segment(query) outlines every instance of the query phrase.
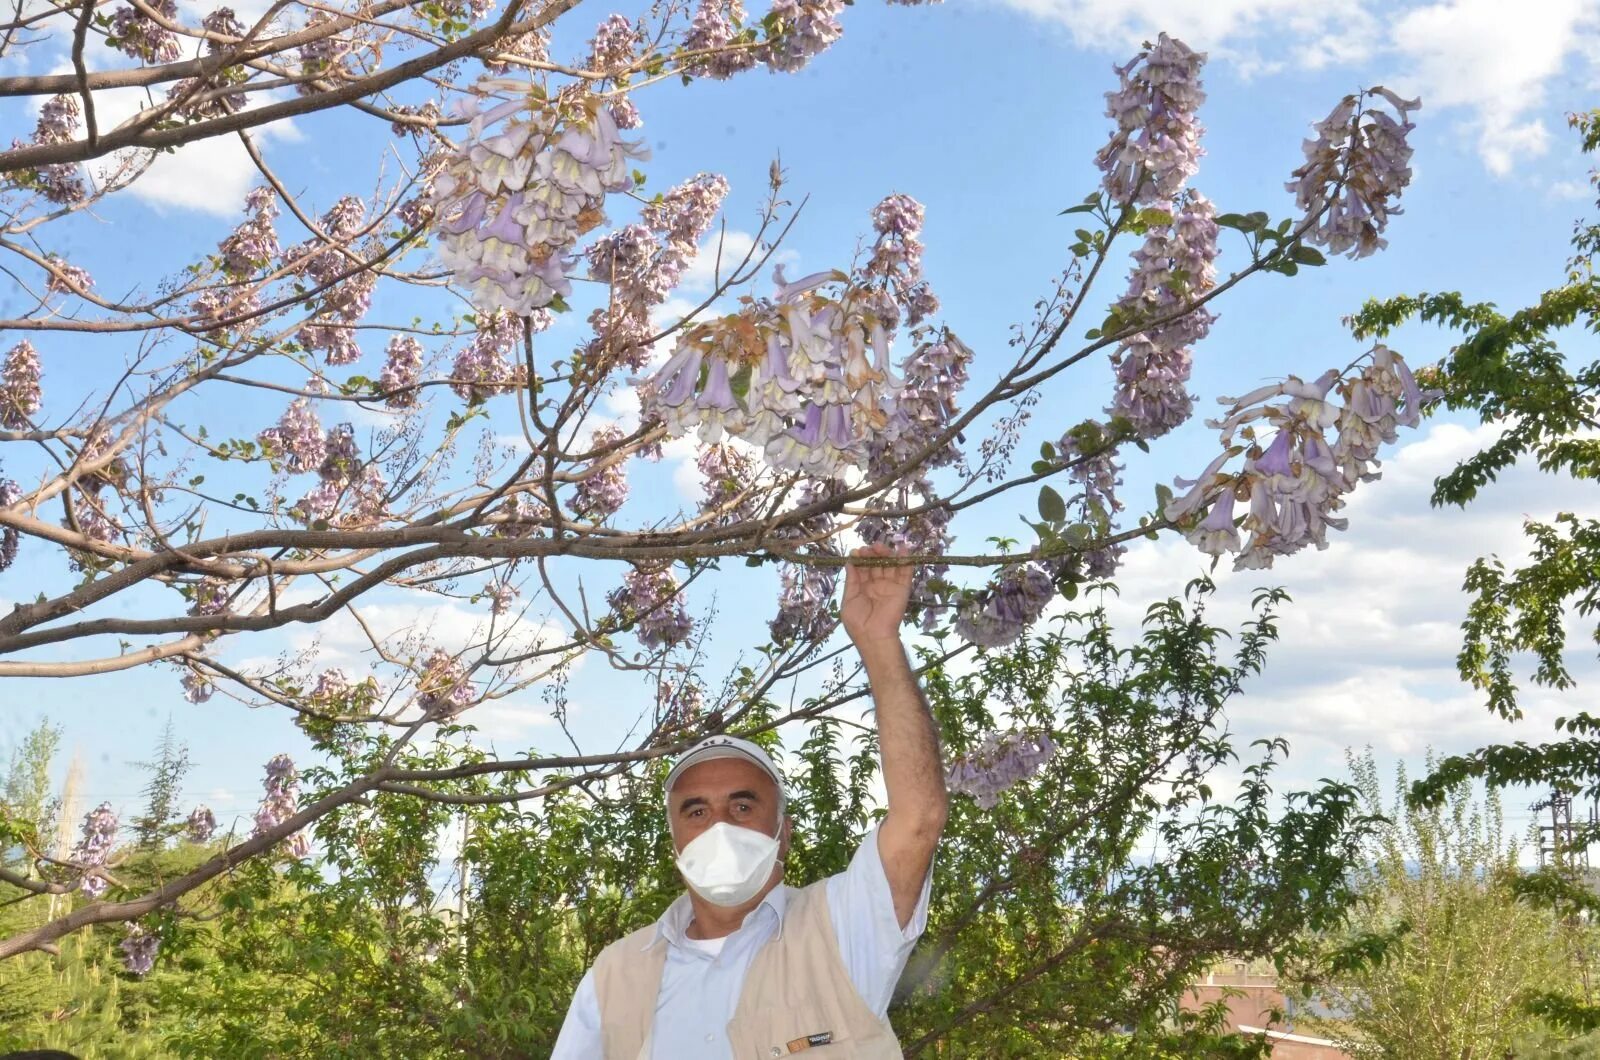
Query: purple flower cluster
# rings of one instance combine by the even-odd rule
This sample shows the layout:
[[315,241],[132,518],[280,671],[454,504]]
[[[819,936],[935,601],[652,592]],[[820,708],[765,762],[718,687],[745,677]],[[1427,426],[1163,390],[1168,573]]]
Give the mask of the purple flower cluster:
[[[945,431],[957,412],[957,398],[968,379],[973,353],[952,331],[944,330],[937,335],[918,345],[902,364],[903,383],[883,434],[875,441],[871,469],[873,476],[904,468]],[[921,466],[932,469],[952,465],[961,458],[953,438],[927,455]]]
[[[280,826],[298,813],[299,780],[297,771],[291,758],[285,754],[279,754],[270,759],[265,768],[264,796],[254,816],[253,836],[260,836]],[[306,857],[310,851],[310,841],[304,832],[297,832],[287,838],[287,849],[291,857],[298,859]]]
[[[6,526],[0,533],[0,572],[9,569],[15,561],[20,546],[20,532],[16,527]],[[21,486],[14,480],[0,478],[0,509],[6,509],[18,503],[22,497]]]
[[[257,186],[246,193],[244,203],[245,220],[217,245],[223,270],[230,279],[238,280],[250,277],[269,266],[280,253],[280,246],[274,223],[279,213],[275,191],[269,186]],[[290,249],[290,258],[304,258],[309,252],[308,245],[303,244]]]
[[90,274],[84,269],[68,262],[53,253],[48,257],[50,271],[46,279],[46,294],[70,294],[89,291],[93,286],[93,280]]
[[[301,74],[317,80],[303,80],[296,86],[301,95],[307,95],[322,91],[332,82],[343,80],[349,73],[345,63],[353,47],[345,34],[336,33],[323,36],[300,46]],[[314,30],[333,20],[334,15],[315,9],[308,18],[304,29]]]
[[700,514],[710,516],[719,524],[730,524],[753,517],[758,511],[753,490],[756,468],[752,458],[731,445],[711,445],[702,447],[697,458],[697,466],[702,476],[702,498],[699,506]]
[[622,584],[608,594],[607,601],[622,621],[631,624],[640,643],[651,649],[671,648],[687,640],[693,629],[693,624],[687,612],[682,594],[668,564],[650,565],[640,564],[627,571]]
[[1106,115],[1115,121],[1116,129],[1107,145],[1098,152],[1095,161],[1104,174],[1104,186],[1113,201],[1121,204],[1163,202],[1171,199],[1198,167],[1202,129],[1195,115],[1205,98],[1199,75],[1206,56],[1161,32],[1155,45],[1116,70],[1121,82],[1117,90],[1107,93]]
[[971,796],[980,808],[989,809],[995,806],[1004,792],[1034,775],[1056,752],[1056,745],[1047,733],[1034,734],[1013,732],[1004,734],[990,734],[970,753],[955,760],[947,769],[946,784],[950,791]]
[[[204,16],[201,21],[202,28],[210,33],[232,38],[242,38],[246,32],[246,28],[232,8],[224,6],[216,9]],[[214,54],[230,46],[228,42],[208,38],[206,42],[207,52]]]
[[[342,527],[365,527],[380,521],[387,516],[387,482],[377,462],[363,462],[352,424],[344,423],[328,431],[323,444],[323,458],[317,469],[319,481],[293,508],[308,523],[323,520]],[[343,512],[339,511],[340,502],[349,500]]]
[[505,581],[494,581],[485,586],[483,593],[490,601],[490,610],[492,616],[499,617],[509,614],[520,594],[519,588]]
[[612,14],[599,24],[590,43],[589,69],[603,73],[613,75],[633,62],[637,52],[644,39],[638,28],[621,14]]
[[711,226],[729,189],[721,175],[702,173],[674,187],[644,207],[639,224],[625,226],[594,242],[586,253],[590,277],[610,285],[609,304],[595,310],[589,319],[596,333],[585,352],[586,358],[600,365],[622,363],[635,370],[641,369],[651,355],[648,340],[654,335],[649,312],[664,301],[697,254],[699,242]]
[[[1382,234],[1390,217],[1402,212],[1395,204],[1412,177],[1409,162],[1413,151],[1406,139],[1415,126],[1409,119],[1410,112],[1421,108],[1420,100],[1404,100],[1388,89],[1380,87],[1344,97],[1324,121],[1315,124],[1316,138],[1304,141],[1305,164],[1295,170],[1287,186],[1307,219],[1318,218],[1304,238],[1337,254],[1348,251],[1351,258],[1361,258],[1388,245]],[[1361,104],[1362,95],[1380,97],[1394,108],[1395,116]]]
[[26,430],[32,426],[32,418],[41,408],[42,398],[40,361],[36,349],[24,338],[9,350],[0,371],[0,426],[16,430]]
[[184,700],[192,704],[200,704],[208,701],[215,692],[215,683],[209,676],[192,667],[185,667],[180,682]]
[[229,604],[232,593],[231,583],[223,578],[207,577],[195,584],[190,613],[196,615],[215,615],[224,613],[229,610]]
[[[181,57],[181,50],[175,34],[132,5],[126,3],[113,12],[106,44],[131,57],[153,65],[174,62]],[[148,0],[147,6],[168,22],[177,22],[178,10],[175,0]]]
[[371,711],[378,698],[379,689],[376,679],[370,675],[360,682],[352,683],[342,670],[330,667],[319,675],[309,695],[309,700],[321,708],[352,712]]
[[1197,192],[1185,195],[1171,224],[1151,224],[1143,244],[1133,255],[1135,262],[1128,289],[1116,307],[1127,319],[1161,321],[1123,341],[1111,357],[1118,383],[1108,413],[1128,419],[1139,437],[1148,440],[1168,433],[1191,417],[1193,405],[1186,388],[1191,370],[1193,346],[1207,335],[1216,317],[1203,306],[1182,314],[1183,307],[1214,287],[1217,232],[1212,204]]
[[499,77],[517,64],[511,62],[497,61],[493,56],[502,56],[508,59],[539,63],[549,62],[549,37],[547,29],[542,29],[499,39],[492,47],[489,57],[485,57],[484,64],[487,72]]
[[308,399],[303,397],[292,400],[276,426],[265,429],[258,434],[257,439],[265,455],[275,461],[281,461],[290,472],[302,472],[314,470],[321,466],[327,454],[327,442],[315,410]]
[[424,361],[424,352],[421,343],[409,335],[395,334],[387,344],[385,364],[379,379],[379,387],[385,394],[385,406],[396,409],[406,409],[416,407],[419,403],[419,394],[415,387],[421,377]]
[[779,613],[769,622],[769,630],[775,644],[785,646],[796,643],[820,643],[834,628],[834,618],[829,606],[837,582],[838,568],[785,563],[780,575]]
[[186,835],[190,842],[205,843],[211,840],[217,829],[217,822],[213,811],[205,805],[198,805],[188,816],[185,823]]
[[804,68],[812,58],[824,51],[842,36],[843,29],[837,18],[844,8],[846,0],[774,0],[764,21],[771,29],[769,40],[763,51],[763,57],[771,71],[792,73]]
[[[75,95],[61,94],[47,100],[42,104],[31,143],[35,145],[67,144],[76,138],[81,113],[78,99]],[[74,204],[87,197],[87,189],[77,163],[58,163],[39,167],[30,181],[48,201],[59,204]],[[13,139],[12,149],[28,146],[23,140]]]
[[115,844],[119,823],[117,815],[108,802],[104,802],[84,816],[81,839],[69,854],[70,860],[85,871],[79,882],[79,890],[92,899],[100,898],[108,888],[108,882],[96,870],[103,868]]
[[450,718],[473,703],[477,694],[469,678],[464,664],[456,657],[441,649],[436,649],[425,659],[417,684],[417,704],[426,714],[438,718]]
[[847,468],[866,468],[885,433],[902,429],[895,410],[903,382],[891,369],[891,334],[904,311],[915,321],[931,303],[920,273],[920,205],[906,196],[890,196],[875,212],[879,246],[865,270],[853,276],[831,269],[789,283],[780,267],[774,269],[775,294],[769,299],[751,300],[737,313],[682,330],[667,362],[641,386],[646,418],[660,419],[672,437],[696,430],[702,442],[715,445],[727,433],[762,449],[769,466],[822,478],[841,476]]
[[124,966],[129,973],[139,976],[144,976],[152,970],[160,945],[160,938],[136,923],[130,922],[125,925],[127,929],[127,933],[120,943],[119,947],[123,955]]
[[729,47],[739,34],[746,13],[740,0],[700,0],[682,44],[684,51],[709,53],[683,59],[681,68],[686,75],[703,76],[720,80],[752,68],[762,60],[762,54],[754,47]]
[[[1276,557],[1295,553],[1308,544],[1327,548],[1326,529],[1345,529],[1348,520],[1334,516],[1356,484],[1379,477],[1377,453],[1381,444],[1395,442],[1399,426],[1416,427],[1430,395],[1420,389],[1400,355],[1381,344],[1373,348],[1370,362],[1360,371],[1345,377],[1333,369],[1309,384],[1295,377],[1235,399],[1220,399],[1231,407],[1226,417],[1209,425],[1220,428],[1224,450],[1196,480],[1176,480],[1190,491],[1166,505],[1167,518],[1187,525],[1186,538],[1213,557],[1236,552],[1235,569],[1269,568]],[[1256,420],[1277,429],[1269,445],[1262,446],[1256,439]],[[1243,448],[1247,459],[1238,473],[1223,472],[1223,466]],[[1247,514],[1236,521],[1233,509],[1239,501],[1248,505]],[[1245,446],[1235,446],[1235,433],[1244,435]],[[1326,434],[1330,427],[1338,432],[1331,444]],[[1276,398],[1286,399],[1280,404],[1262,404]],[[1241,544],[1240,530],[1251,535]],[[1209,504],[1205,518],[1195,518]]]
[[[457,395],[470,404],[478,404],[497,394],[508,393],[514,388],[526,385],[526,369],[520,354],[523,338],[524,319],[502,308],[479,317],[477,331],[472,342],[459,353],[452,367],[450,387]],[[537,310],[527,318],[527,326],[536,333],[549,325],[552,319],[548,311]]]
[[550,515],[544,503],[523,491],[502,503],[495,511],[491,525],[491,532],[495,537],[520,538],[541,535]]
[[1005,567],[984,589],[972,593],[957,606],[955,630],[963,639],[980,646],[992,648],[1011,644],[1038,618],[1055,595],[1055,587],[1048,573],[1036,563],[1028,562]]
[[608,425],[595,430],[591,436],[590,447],[597,455],[577,483],[567,505],[579,517],[600,523],[616,513],[626,501],[629,492],[624,459],[611,460],[609,454],[622,440],[624,435],[620,428]]
[[658,723],[665,729],[679,728],[695,723],[700,717],[704,708],[702,688],[694,681],[686,679],[681,682],[663,679],[657,685],[656,699]]
[[[1106,448],[1087,458],[1083,458],[1083,447],[1072,432],[1058,440],[1056,448],[1062,462],[1072,465],[1067,473],[1068,480],[1075,483],[1076,489],[1066,499],[1068,505],[1076,508],[1079,521],[1102,532],[1111,530],[1115,515],[1125,509],[1117,494],[1122,466],[1115,461],[1115,449]],[[1126,545],[1119,543],[1094,549],[1079,555],[1085,573],[1092,579],[1104,579],[1113,576],[1126,550]]]
[[599,96],[567,97],[565,107],[525,97],[495,104],[485,111],[474,97],[462,106],[469,121],[467,138],[453,151],[433,185],[438,255],[457,281],[471,290],[473,301],[484,313],[503,308],[520,317],[556,303],[572,291],[567,272],[577,237],[603,223],[605,196],[633,188],[630,161],[645,155],[639,144],[623,140],[610,107]]

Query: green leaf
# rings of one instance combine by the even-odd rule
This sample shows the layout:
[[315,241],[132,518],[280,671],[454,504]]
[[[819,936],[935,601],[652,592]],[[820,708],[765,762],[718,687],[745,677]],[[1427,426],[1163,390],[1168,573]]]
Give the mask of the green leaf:
[[1066,515],[1066,508],[1064,500],[1056,490],[1046,484],[1041,489],[1038,501],[1038,507],[1040,514],[1048,523],[1061,523],[1065,521]]
[[1290,251],[1290,259],[1297,263],[1312,266],[1318,266],[1326,264],[1326,258],[1320,251],[1313,247],[1297,242]]

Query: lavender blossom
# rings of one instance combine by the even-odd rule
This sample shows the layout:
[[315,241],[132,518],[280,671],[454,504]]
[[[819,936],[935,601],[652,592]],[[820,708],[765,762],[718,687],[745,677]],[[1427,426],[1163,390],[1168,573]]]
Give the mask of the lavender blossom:
[[420,342],[411,336],[395,335],[389,341],[386,352],[386,361],[379,379],[379,387],[385,394],[385,403],[389,408],[404,409],[416,407],[419,402],[418,390],[414,389],[421,377],[424,354]]
[[154,962],[160,947],[160,938],[136,923],[130,922],[125,925],[127,933],[119,945],[123,955],[124,966],[129,973],[143,977],[153,969]]
[[656,701],[658,722],[661,727],[668,730],[685,727],[694,723],[700,718],[704,708],[703,693],[699,685],[687,679],[681,682],[663,679],[657,685]]
[[[130,4],[124,4],[113,12],[106,43],[131,57],[153,65],[175,62],[181,57],[181,51],[176,35],[161,24]],[[168,22],[177,22],[178,10],[175,0],[148,0],[147,6]]]
[[213,811],[205,805],[199,805],[188,815],[185,824],[187,838],[193,843],[205,843],[211,840],[217,829],[217,824]]
[[[513,388],[526,384],[526,369],[516,351],[520,349],[523,337],[523,320],[504,310],[497,310],[480,319],[477,333],[472,341],[457,357],[452,368],[450,388],[470,404],[479,404],[496,395],[510,392]],[[539,330],[540,324],[546,326],[549,319],[546,315],[538,322],[529,321],[534,330]]]
[[274,461],[281,460],[290,472],[303,472],[313,470],[321,466],[327,454],[326,440],[315,410],[307,398],[296,398],[288,407],[276,426],[264,430],[257,435],[264,454]]
[[973,594],[958,606],[955,631],[968,642],[984,647],[1000,647],[1015,641],[1040,615],[1055,595],[1055,588],[1048,574],[1035,563],[1025,563],[1007,567],[984,589]]
[[622,430],[614,426],[606,426],[593,431],[590,443],[591,450],[597,454],[590,466],[577,483],[567,505],[576,515],[597,523],[602,522],[620,510],[629,493],[624,459],[612,459],[612,452],[624,437]]
[[1096,162],[1104,174],[1104,185],[1112,200],[1121,204],[1169,201],[1198,167],[1202,128],[1195,115],[1205,98],[1199,75],[1206,56],[1161,32],[1155,45],[1116,70],[1122,83],[1116,91],[1107,93],[1106,116],[1115,120],[1117,128],[1108,144],[1097,153]]
[[709,53],[682,59],[682,69],[686,75],[701,76],[722,80],[752,68],[761,61],[756,48],[732,46],[741,35],[740,26],[746,16],[741,0],[700,0],[682,44],[684,51]]
[[417,704],[427,715],[439,718],[450,718],[472,704],[476,698],[476,692],[461,661],[442,649],[435,649],[425,661],[417,683]]
[[[76,139],[81,113],[78,98],[72,94],[62,94],[50,98],[42,104],[31,143],[41,146],[68,143]],[[48,201],[59,204],[79,203],[87,197],[87,190],[79,164],[73,163],[59,163],[39,167],[26,182],[37,188]],[[27,146],[22,140],[13,139],[13,149]]]
[[[264,782],[265,795],[254,816],[253,837],[260,836],[280,826],[298,813],[299,776],[291,758],[285,754],[279,754],[270,759],[265,768],[266,776]],[[310,851],[309,838],[302,832],[296,832],[285,840],[290,857],[298,859],[306,857]]]
[[215,683],[210,677],[194,668],[185,668],[180,683],[184,699],[191,704],[200,704],[208,701],[215,692]]
[[627,572],[621,585],[608,594],[607,601],[622,620],[633,624],[635,634],[642,645],[652,649],[671,648],[687,640],[693,628],[678,585],[668,565],[637,565]]
[[[1326,119],[1314,126],[1317,138],[1304,141],[1305,164],[1295,170],[1286,188],[1292,192],[1306,220],[1316,219],[1304,238],[1337,254],[1347,252],[1351,258],[1361,258],[1388,245],[1382,234],[1390,218],[1402,212],[1395,204],[1411,180],[1409,133],[1416,127],[1409,119],[1410,112],[1420,108],[1420,100],[1405,101],[1388,89],[1380,87],[1343,98]],[[1397,117],[1361,105],[1361,96],[1380,97],[1393,108]]]
[[614,75],[633,62],[637,50],[643,42],[643,38],[637,27],[621,14],[612,14],[599,24],[590,43],[589,69]]
[[93,279],[86,270],[70,263],[55,255],[50,255],[48,259],[50,270],[46,280],[46,294],[70,294],[90,291],[93,286]]
[[785,564],[780,575],[781,590],[778,615],[769,622],[769,630],[775,644],[786,646],[796,643],[819,643],[829,635],[834,627],[834,618],[829,606],[837,580],[838,568],[791,564]]
[[969,754],[959,757],[947,768],[946,783],[950,791],[971,796],[981,809],[992,809],[1003,793],[1037,773],[1056,752],[1056,746],[1048,733],[991,733]]
[[32,417],[40,410],[42,402],[41,369],[38,355],[31,343],[23,339],[10,349],[0,370],[0,426],[16,430],[26,430],[32,426]]
[[195,584],[190,613],[196,615],[217,615],[228,611],[232,589],[231,582],[220,578],[208,577]]
[[843,30],[837,19],[844,6],[844,0],[777,0],[771,5],[765,21],[773,27],[770,39],[761,54],[771,71],[792,73],[801,70],[814,57],[824,51],[842,36]]
[[[1187,539],[1214,557],[1235,552],[1234,569],[1270,568],[1276,557],[1293,554],[1308,545],[1327,548],[1327,529],[1345,530],[1348,520],[1336,515],[1358,483],[1379,477],[1377,454],[1381,444],[1396,441],[1397,426],[1417,426],[1431,394],[1421,391],[1401,356],[1381,344],[1373,348],[1369,364],[1346,378],[1333,369],[1310,383],[1295,377],[1236,398],[1220,399],[1230,407],[1227,417],[1210,423],[1221,430],[1223,451],[1198,478],[1175,480],[1187,492],[1166,505],[1165,516],[1184,527]],[[1257,421],[1276,428],[1270,443],[1263,446],[1255,437]],[[1246,456],[1242,469],[1225,472],[1224,465],[1242,450]],[[1247,502],[1247,510],[1235,527],[1234,502]],[[1326,431],[1337,426],[1337,439],[1330,444]],[[1246,445],[1235,445],[1235,434],[1244,433]],[[1278,397],[1280,404],[1263,404]]]
[[[0,533],[0,573],[13,566],[18,553],[20,542],[20,532],[16,527],[6,526]],[[16,480],[4,479],[0,481],[0,509],[10,508],[21,500],[22,490]]]
[[85,815],[80,839],[69,855],[70,860],[85,871],[79,882],[79,890],[92,899],[98,899],[105,893],[109,885],[105,878],[96,871],[104,867],[115,844],[119,824],[118,817],[107,801]]

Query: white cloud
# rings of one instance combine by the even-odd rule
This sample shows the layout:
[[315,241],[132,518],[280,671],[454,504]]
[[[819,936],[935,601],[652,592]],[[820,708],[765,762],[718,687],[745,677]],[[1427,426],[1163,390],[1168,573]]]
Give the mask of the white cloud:
[[1003,0],[1010,5],[1063,26],[1080,46],[1121,53],[1163,30],[1218,58],[1235,61],[1248,73],[1271,73],[1283,67],[1285,50],[1298,65],[1320,66],[1328,63],[1360,61],[1368,55],[1368,42],[1378,38],[1367,0],[1333,0],[1311,5],[1298,0],[1218,0],[1205,4],[1159,0]]
[[1552,182],[1547,188],[1548,195],[1552,198],[1566,200],[1586,200],[1596,193],[1596,188],[1589,180],[1558,180]]
[[1577,60],[1586,62],[1591,73],[1599,69],[1600,0],[1541,0],[1526,4],[1508,4],[1500,0],[1446,0],[1426,4],[1347,0],[1308,5],[1297,0],[1225,0],[1207,5],[1169,0],[1001,0],[1009,5],[1064,27],[1078,45],[1121,56],[1162,29],[1232,65],[1245,78],[1336,65],[1374,63],[1391,88],[1423,97],[1427,114],[1464,110],[1463,131],[1473,140],[1487,169],[1498,176],[1511,172],[1520,161],[1547,151],[1550,133],[1537,112],[1546,105],[1547,86]]
[[1541,120],[1526,116],[1545,102],[1545,84],[1563,70],[1569,55],[1581,46],[1585,24],[1593,22],[1600,7],[1592,0],[1552,0],[1516,5],[1497,0],[1449,0],[1404,11],[1392,24],[1391,37],[1402,60],[1401,74],[1433,106],[1444,108],[1467,107],[1473,115],[1468,124],[1476,134],[1480,156],[1495,175],[1509,174],[1519,158],[1538,156],[1547,150],[1549,133]]
[[[124,192],[160,208],[189,209],[222,216],[240,215],[247,190],[264,180],[236,136],[226,135],[202,139],[157,156],[154,164]],[[127,88],[99,91],[93,94],[98,128],[106,132],[152,103],[144,89]],[[251,133],[262,152],[271,142],[296,142],[302,137],[294,123],[285,119],[256,128]],[[98,181],[121,166],[125,152],[119,152],[89,166]],[[253,107],[274,101],[272,93],[254,93],[251,97]],[[71,72],[70,67],[58,64],[53,73]]]
[[[684,291],[707,293],[714,289],[718,280],[725,282],[737,267],[744,263],[748,254],[752,265],[761,258],[763,251],[756,249],[755,237],[750,233],[735,229],[711,233],[701,244],[696,257],[685,271],[679,288]],[[777,251],[767,260],[767,272],[774,265],[794,266],[800,258],[796,251],[785,248]],[[678,313],[679,317],[696,303],[689,303]],[[766,276],[757,276],[757,283],[765,282]]]

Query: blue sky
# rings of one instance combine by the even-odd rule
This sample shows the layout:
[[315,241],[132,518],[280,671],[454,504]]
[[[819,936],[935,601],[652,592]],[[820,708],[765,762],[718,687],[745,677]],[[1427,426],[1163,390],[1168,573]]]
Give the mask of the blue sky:
[[[1378,82],[1425,100],[1413,138],[1415,178],[1384,254],[1284,278],[1265,276],[1230,294],[1196,360],[1192,389],[1204,414],[1218,395],[1239,393],[1289,372],[1311,377],[1360,353],[1339,322],[1368,296],[1448,288],[1513,307],[1559,281],[1572,220],[1593,206],[1584,162],[1562,116],[1599,100],[1600,2],[1573,0],[1510,5],[1469,0],[1414,5],[1338,0],[1308,10],[1287,0],[1226,0],[1204,6],[1159,0],[1024,0],[894,9],[872,1],[846,10],[844,38],[800,75],[749,74],[724,84],[661,84],[639,94],[653,189],[705,170],[723,173],[734,188],[724,211],[733,247],[753,229],[771,159],[781,156],[791,198],[809,200],[784,250],[801,270],[848,263],[875,201],[898,190],[926,204],[926,271],[944,302],[943,318],[979,353],[972,389],[999,370],[1010,325],[1023,320],[1065,263],[1073,222],[1056,214],[1095,188],[1094,152],[1108,135],[1102,96],[1139,40],[1165,28],[1212,55],[1206,74],[1206,156],[1194,184],[1225,210],[1291,215],[1283,183],[1300,160],[1300,140],[1346,91]],[[1285,734],[1296,748],[1286,778],[1306,780],[1342,772],[1342,748],[1372,743],[1381,763],[1419,760],[1425,747],[1457,752],[1508,735],[1452,677],[1462,571],[1476,554],[1517,550],[1519,520],[1567,508],[1596,513],[1595,497],[1530,473],[1510,476],[1464,517],[1428,511],[1429,482],[1486,437],[1483,430],[1444,421],[1424,427],[1350,503],[1351,530],[1324,553],[1296,557],[1269,574],[1222,578],[1235,613],[1255,584],[1286,584],[1297,598],[1267,674],[1231,714],[1243,738]],[[183,702],[170,669],[85,680],[8,682],[0,754],[40,716],[50,716],[86,763],[88,805],[105,798],[132,813],[142,778],[128,763],[146,756],[171,711],[196,759],[189,792],[224,815],[253,807],[264,758],[304,744],[285,716],[218,699],[198,708]],[[96,213],[47,233],[47,245],[89,268],[103,291],[150,286],[213,246],[233,225],[254,175],[237,144],[222,140],[184,149]],[[266,157],[311,210],[372,189],[388,127],[363,117],[316,115],[262,135]],[[1182,540],[1164,540],[1130,552],[1116,609],[1128,621],[1206,566]],[[1021,451],[1098,411],[1109,395],[1110,373],[1098,357],[1052,382]],[[1124,476],[1131,510],[1145,506],[1155,483],[1198,471],[1216,447],[1199,416]],[[619,716],[605,706],[643,693],[596,666],[574,677],[573,728],[589,751],[619,740]],[[52,402],[94,388],[126,349],[50,338],[41,342]],[[502,747],[562,748],[536,690],[484,713],[484,731]],[[741,645],[728,604],[750,592],[744,569],[719,584],[722,611],[709,628],[712,665],[729,665]],[[678,459],[633,473],[641,505],[672,506],[693,482]],[[0,576],[0,598],[15,600],[57,583],[26,562]],[[1016,526],[1014,505],[957,523],[966,546]],[[1446,339],[1409,328],[1391,343],[1417,365],[1438,359]],[[226,412],[241,436],[275,420],[277,404],[249,398]],[[312,647],[312,634],[297,630],[235,650],[235,660]],[[577,9],[554,51],[571,55],[608,9]],[[459,604],[423,616],[446,643],[476,619]],[[1561,697],[1538,695],[1519,735],[1532,738],[1561,708]],[[380,290],[371,320],[410,317],[410,295]],[[31,72],[59,69],[65,53],[50,41],[27,57]],[[23,135],[33,114],[6,100],[0,131]],[[347,630],[330,629],[322,647],[330,655],[355,651]],[[551,343],[578,338],[579,313],[552,330]],[[396,601],[380,601],[397,629],[415,615]],[[1242,244],[1224,242],[1221,271],[1241,265]],[[1120,292],[1121,266],[1099,288],[1099,304]],[[584,573],[592,597],[615,573]],[[287,216],[278,224],[285,245],[302,237]],[[418,309],[433,320],[451,311],[443,302]],[[366,342],[374,375],[381,342]],[[1580,677],[1600,676],[1585,654]]]

